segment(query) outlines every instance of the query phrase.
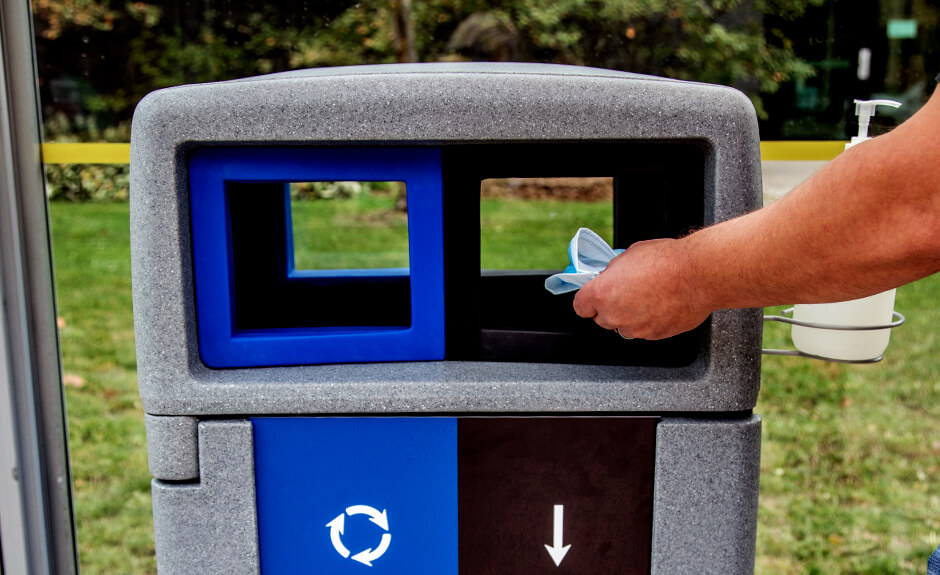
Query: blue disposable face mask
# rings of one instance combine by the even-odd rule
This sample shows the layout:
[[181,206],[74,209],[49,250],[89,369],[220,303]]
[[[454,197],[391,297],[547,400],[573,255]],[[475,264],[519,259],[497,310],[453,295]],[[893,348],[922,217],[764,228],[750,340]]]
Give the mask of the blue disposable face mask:
[[551,276],[545,280],[545,289],[556,295],[578,290],[604,270],[610,261],[625,250],[612,248],[597,233],[587,228],[580,228],[569,243],[568,253],[570,265],[562,272]]

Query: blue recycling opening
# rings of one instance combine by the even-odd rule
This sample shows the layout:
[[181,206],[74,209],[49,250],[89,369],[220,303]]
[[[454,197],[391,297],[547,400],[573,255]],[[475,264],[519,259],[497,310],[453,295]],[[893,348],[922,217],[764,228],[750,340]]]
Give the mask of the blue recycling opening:
[[[199,355],[207,366],[217,368],[356,362],[436,360],[444,357],[443,203],[440,150],[430,148],[199,148],[189,159],[190,199]],[[320,181],[401,181],[407,190],[408,218],[408,268],[295,270],[291,227],[289,183]]]

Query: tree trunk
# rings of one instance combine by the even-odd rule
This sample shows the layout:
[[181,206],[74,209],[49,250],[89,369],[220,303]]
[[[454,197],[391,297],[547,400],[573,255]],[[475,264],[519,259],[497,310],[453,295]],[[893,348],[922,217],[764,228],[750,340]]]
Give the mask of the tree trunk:
[[412,63],[418,61],[416,48],[414,40],[415,36],[413,20],[411,14],[411,8],[412,4],[411,0],[390,0],[390,7],[393,16],[397,61],[401,63]]

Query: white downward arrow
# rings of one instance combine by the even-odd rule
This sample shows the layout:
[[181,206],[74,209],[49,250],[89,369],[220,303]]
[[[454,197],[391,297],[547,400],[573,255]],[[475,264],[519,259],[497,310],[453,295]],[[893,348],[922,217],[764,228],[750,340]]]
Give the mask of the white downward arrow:
[[563,529],[564,509],[563,505],[554,505],[554,522],[553,543],[552,547],[546,544],[545,547],[556,565],[559,566],[570,549],[571,545],[562,546],[563,540]]

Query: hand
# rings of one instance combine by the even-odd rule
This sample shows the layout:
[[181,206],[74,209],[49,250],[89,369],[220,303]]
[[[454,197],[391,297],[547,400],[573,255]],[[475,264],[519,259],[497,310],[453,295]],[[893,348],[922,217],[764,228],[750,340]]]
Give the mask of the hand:
[[605,270],[581,289],[574,299],[574,309],[579,316],[593,319],[600,326],[606,329],[619,329],[623,337],[654,340],[666,338],[693,329],[704,321],[712,311],[704,297],[706,290],[695,284],[696,277],[692,257],[684,250],[680,240],[658,239],[636,243],[622,254],[613,259]]

